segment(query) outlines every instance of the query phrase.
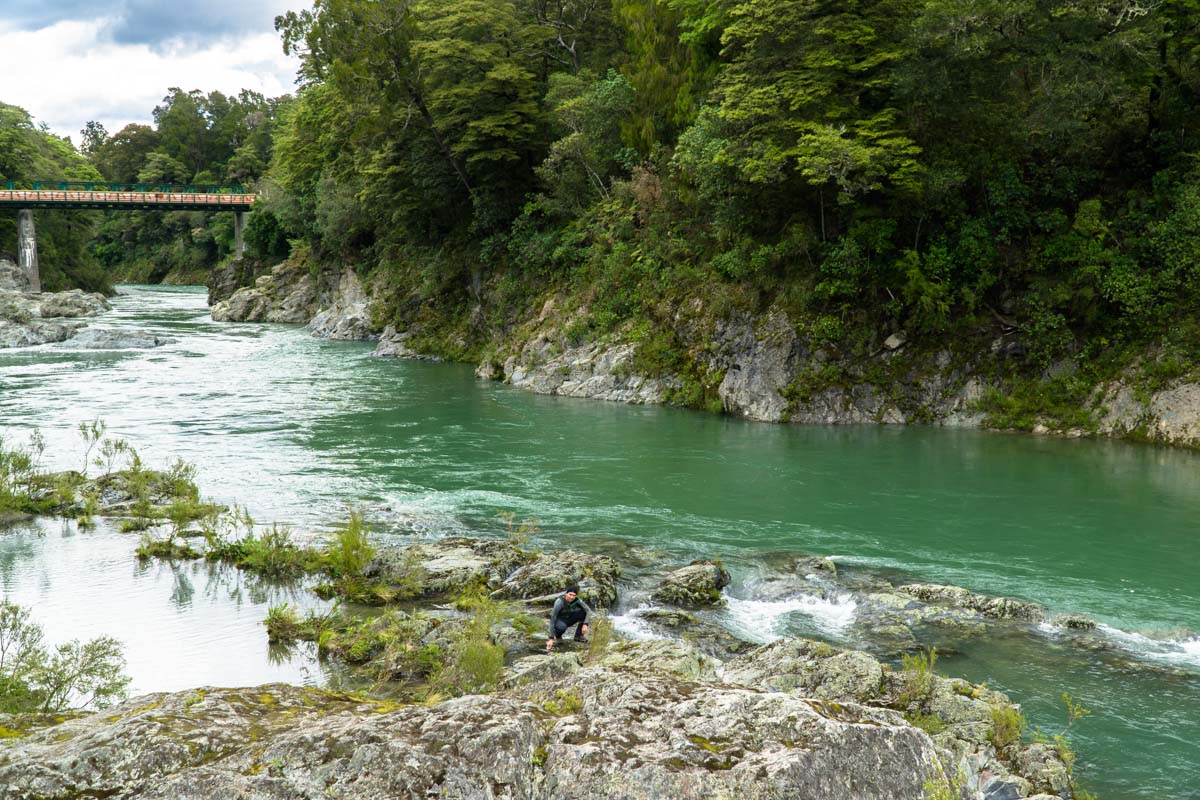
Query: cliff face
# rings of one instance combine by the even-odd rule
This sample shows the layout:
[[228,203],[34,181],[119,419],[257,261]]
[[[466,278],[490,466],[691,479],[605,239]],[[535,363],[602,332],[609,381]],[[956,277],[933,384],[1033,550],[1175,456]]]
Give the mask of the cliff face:
[[[642,404],[678,404],[721,411],[753,420],[813,424],[930,424],[954,427],[1012,427],[992,413],[1010,390],[1002,376],[1021,348],[1002,327],[971,342],[947,341],[939,347],[913,343],[903,331],[881,331],[851,357],[836,343],[818,341],[806,333],[805,321],[775,305],[757,313],[728,309],[711,298],[693,298],[647,325],[625,325],[592,340],[577,333],[588,309],[549,287],[536,312],[522,319],[498,319],[490,313],[486,288],[477,292],[475,305],[458,319],[430,325],[437,312],[427,308],[402,325],[372,322],[393,317],[388,292],[350,270],[316,270],[286,261],[248,287],[235,289],[228,276],[218,273],[211,296],[214,320],[284,322],[309,325],[315,335],[343,339],[379,339],[378,356],[431,359],[447,351],[477,361],[480,378],[500,380],[537,393]],[[1189,447],[1200,446],[1200,384],[1182,377],[1150,387],[1134,370],[1092,383],[1091,392],[1071,403],[1067,417],[1033,414],[1018,425],[1035,433],[1126,437]],[[1046,375],[1071,371],[1066,363],[1052,366]],[[668,358],[654,357],[665,348]]]

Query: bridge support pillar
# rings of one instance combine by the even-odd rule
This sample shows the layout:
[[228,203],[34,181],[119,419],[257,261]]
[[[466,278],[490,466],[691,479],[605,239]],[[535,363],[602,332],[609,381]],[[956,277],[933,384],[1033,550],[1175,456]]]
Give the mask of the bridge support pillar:
[[243,258],[245,249],[244,238],[244,232],[245,212],[235,211],[234,216],[235,250],[235,258],[239,260]]
[[18,210],[18,265],[24,272],[29,282],[32,292],[41,293],[41,288],[33,211],[29,209]]

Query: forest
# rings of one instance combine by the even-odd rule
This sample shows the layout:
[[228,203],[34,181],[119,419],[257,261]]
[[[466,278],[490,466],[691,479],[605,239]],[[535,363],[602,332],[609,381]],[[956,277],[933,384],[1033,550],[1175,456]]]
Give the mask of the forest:
[[[853,355],[886,331],[902,330],[916,340],[960,339],[987,325],[1019,332],[1018,370],[1036,376],[1065,360],[1110,369],[1152,346],[1170,354],[1168,372],[1199,362],[1196,314],[1200,284],[1200,7],[1196,0],[856,0],[438,0],[318,0],[314,6],[276,19],[283,49],[301,58],[296,93],[279,99],[170,89],[149,126],[131,125],[112,135],[90,123],[76,154],[7,105],[0,135],[0,180],[32,178],[47,170],[109,179],[247,183],[262,195],[247,227],[251,257],[262,266],[290,257],[319,265],[348,265],[394,289],[382,317],[458,320],[483,303],[494,326],[520,320],[550,285],[589,310],[577,337],[598,339],[621,327],[666,329],[667,310],[692,297],[757,312],[775,305],[796,313],[811,339]],[[82,285],[108,279],[194,281],[231,252],[229,214],[173,213],[66,215],[43,258]],[[646,362],[678,360],[667,331]],[[0,250],[12,250],[12,221],[0,220]]]

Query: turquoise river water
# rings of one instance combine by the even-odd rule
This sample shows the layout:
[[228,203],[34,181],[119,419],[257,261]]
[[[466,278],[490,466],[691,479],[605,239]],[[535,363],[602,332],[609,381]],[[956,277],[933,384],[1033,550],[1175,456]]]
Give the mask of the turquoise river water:
[[[154,465],[180,457],[198,465],[201,490],[214,501],[244,503],[259,522],[288,522],[300,536],[318,536],[355,504],[364,507],[382,539],[503,533],[502,511],[538,520],[544,544],[622,540],[654,548],[671,564],[697,557],[722,557],[734,572],[727,622],[759,642],[795,632],[840,641],[854,604],[751,598],[760,556],[783,551],[828,555],[845,564],[1038,601],[1053,610],[1091,614],[1122,658],[1101,657],[1063,644],[1057,631],[966,640],[938,662],[940,672],[986,682],[1021,703],[1032,725],[1052,734],[1064,726],[1061,695],[1067,691],[1093,712],[1071,729],[1084,784],[1104,798],[1200,798],[1200,454],[1113,442],[918,428],[773,426],[678,410],[542,397],[477,380],[466,366],[372,359],[369,344],[321,341],[292,326],[212,323],[199,290],[124,286],[112,312],[93,324],[167,334],[178,341],[150,351],[76,351],[56,346],[0,351],[0,435],[20,441],[37,427],[47,440],[46,466],[79,468],[84,455],[76,424],[99,417]],[[132,557],[137,536],[46,520],[0,532],[0,592],[32,609],[51,641],[109,633],[124,641],[135,692],[288,680],[321,685],[327,678],[309,651],[270,652],[261,622],[272,603],[320,604],[302,589],[266,585],[209,564],[140,564]]]

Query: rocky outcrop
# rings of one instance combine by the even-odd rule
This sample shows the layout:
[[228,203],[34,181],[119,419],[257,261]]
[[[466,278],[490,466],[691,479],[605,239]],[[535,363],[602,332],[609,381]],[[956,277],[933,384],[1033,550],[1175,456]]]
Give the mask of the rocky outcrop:
[[379,341],[372,355],[376,357],[387,358],[395,358],[428,361],[440,361],[436,356],[421,353],[411,347],[410,342],[412,335],[411,331],[398,331],[395,325],[387,325],[380,336]]
[[517,600],[543,600],[550,603],[562,593],[569,583],[580,584],[580,593],[586,601],[597,607],[612,606],[618,597],[617,582],[622,570],[612,558],[569,551],[538,553],[530,563],[519,567],[506,577],[492,593],[494,598]]
[[666,575],[652,594],[653,599],[666,603],[682,606],[710,606],[722,603],[721,589],[731,583],[731,576],[719,561],[700,560]]
[[93,317],[112,308],[102,295],[74,290],[57,293],[36,293],[0,290],[0,348],[22,347],[66,341],[87,325],[81,318]]
[[[236,289],[228,296],[212,304],[211,314],[214,321],[289,323],[307,325],[315,337],[358,341],[374,338],[368,312],[369,297],[356,273],[348,268],[336,274],[311,270],[307,263],[299,261],[285,261],[273,267],[270,273],[257,278],[253,286]],[[210,288],[210,298],[220,296],[238,277],[225,270]]]
[[26,271],[10,260],[5,258],[0,258],[0,291],[23,292],[31,292],[32,288],[29,275]]
[[263,322],[307,324],[317,310],[318,299],[316,282],[305,264],[286,261],[274,267],[270,273],[256,279],[254,286],[237,290],[229,297],[214,304],[211,310],[212,320],[217,321]]
[[58,345],[63,348],[74,349],[107,350],[150,349],[176,343],[178,339],[135,330],[103,330],[91,328],[84,330]]
[[536,698],[511,695],[462,697],[433,706],[390,708],[312,690],[278,685],[241,690],[213,689],[142,697],[103,713],[68,722],[5,745],[0,752],[0,786],[12,800],[46,800],[87,796],[158,798],[242,797],[321,798],[439,797],[568,800],[745,797],[798,800],[834,797],[880,798],[918,797],[938,758],[933,742],[894,713],[847,704],[832,709],[797,697],[633,673],[599,666],[579,670],[559,684],[569,701],[543,707]]
[[408,593],[424,597],[454,596],[473,586],[485,587],[494,599],[550,604],[560,595],[569,583],[580,583],[582,597],[597,607],[611,606],[617,598],[617,582],[622,570],[612,558],[571,551],[540,553],[527,552],[507,541],[451,537],[435,541],[382,549],[364,571],[366,579],[386,585],[411,587]]
[[721,670],[722,677],[729,682],[771,690],[794,692],[803,696],[839,702],[866,702],[878,700],[883,684],[883,666],[868,654],[856,651],[839,651],[824,643],[797,639],[777,641],[731,659]]
[[973,610],[986,617],[997,619],[1017,619],[1038,623],[1046,617],[1045,609],[1037,604],[1012,598],[992,597],[972,593],[965,589],[955,586],[923,583],[903,585],[899,587],[899,591],[928,603],[935,603]]
[[374,338],[368,312],[368,298],[356,273],[351,269],[346,269],[341,274],[336,289],[332,295],[330,305],[317,313],[307,324],[313,335],[322,338],[345,340],[365,340]]
[[659,404],[665,402],[670,391],[679,388],[679,381],[674,379],[656,379],[637,374],[632,369],[637,346],[630,344],[613,346],[595,343],[567,348],[549,338],[535,338],[501,364],[486,360],[478,367],[477,376],[491,379],[498,375],[513,385],[540,394],[607,400],[635,404]]

